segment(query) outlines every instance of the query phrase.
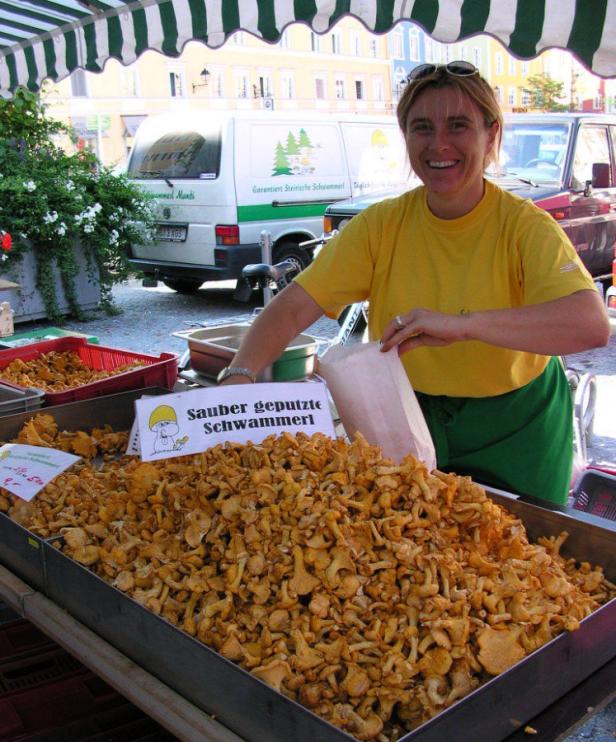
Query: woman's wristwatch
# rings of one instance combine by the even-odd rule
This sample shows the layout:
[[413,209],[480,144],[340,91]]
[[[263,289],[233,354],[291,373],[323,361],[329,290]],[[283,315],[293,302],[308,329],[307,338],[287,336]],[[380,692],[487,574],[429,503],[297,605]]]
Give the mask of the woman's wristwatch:
[[230,377],[235,376],[244,376],[250,379],[252,383],[256,383],[256,374],[250,369],[242,367],[227,366],[220,371],[216,380],[218,384]]

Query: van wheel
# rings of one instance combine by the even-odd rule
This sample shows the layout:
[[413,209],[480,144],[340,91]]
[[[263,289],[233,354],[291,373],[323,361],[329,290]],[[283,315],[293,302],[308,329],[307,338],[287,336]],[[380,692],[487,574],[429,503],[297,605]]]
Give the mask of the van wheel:
[[171,289],[181,294],[192,294],[197,292],[202,284],[200,281],[185,279],[169,279],[162,282]]
[[311,263],[311,255],[305,250],[301,248],[295,243],[290,242],[286,242],[278,245],[275,249],[273,256],[274,263],[278,263],[287,260],[291,261],[297,266],[297,270],[291,271],[288,275],[289,280],[296,276],[306,267]]

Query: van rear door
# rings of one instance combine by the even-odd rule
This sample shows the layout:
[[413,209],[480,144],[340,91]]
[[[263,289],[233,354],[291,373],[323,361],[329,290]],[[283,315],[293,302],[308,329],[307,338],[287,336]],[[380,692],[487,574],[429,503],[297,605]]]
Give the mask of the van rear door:
[[[136,264],[142,261],[160,266],[160,271],[149,271],[140,264],[141,269],[163,277],[173,274],[172,266],[194,266],[194,275],[208,278],[207,269],[215,267],[216,224],[234,224],[236,220],[233,186],[232,153],[229,146],[224,146],[228,131],[228,122],[209,116],[192,117],[188,119],[175,115],[144,122],[139,131],[129,163],[127,175],[151,194],[156,203],[157,231],[154,245],[133,245],[133,257]],[[199,267],[205,268],[206,273],[199,274]]]
[[421,183],[411,172],[404,141],[396,119],[392,117],[390,121],[341,121],[343,139],[352,185],[352,196],[355,197],[376,192],[389,191],[400,192]]

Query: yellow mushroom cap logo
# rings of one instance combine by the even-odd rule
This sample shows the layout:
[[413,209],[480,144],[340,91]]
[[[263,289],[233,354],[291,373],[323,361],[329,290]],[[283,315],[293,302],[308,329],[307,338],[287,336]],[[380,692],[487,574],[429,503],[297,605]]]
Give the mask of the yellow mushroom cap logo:
[[177,424],[177,418],[175,410],[170,405],[160,405],[152,411],[149,420],[149,427],[151,428],[158,423],[164,421],[171,421]]

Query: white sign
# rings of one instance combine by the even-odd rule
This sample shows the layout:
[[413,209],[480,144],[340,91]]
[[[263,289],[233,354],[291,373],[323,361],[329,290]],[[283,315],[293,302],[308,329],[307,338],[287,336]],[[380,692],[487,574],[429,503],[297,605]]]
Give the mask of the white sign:
[[159,396],[135,401],[138,430],[138,442],[142,460],[148,461],[198,453],[217,444],[227,442],[260,442],[272,434],[304,432],[309,435],[319,432],[335,438],[335,432],[325,385],[321,383],[259,383],[261,384],[202,388],[180,393]]
[[24,500],[29,501],[54,478],[75,463],[80,457],[61,451],[49,448],[22,444],[9,444],[0,446],[0,486]]

